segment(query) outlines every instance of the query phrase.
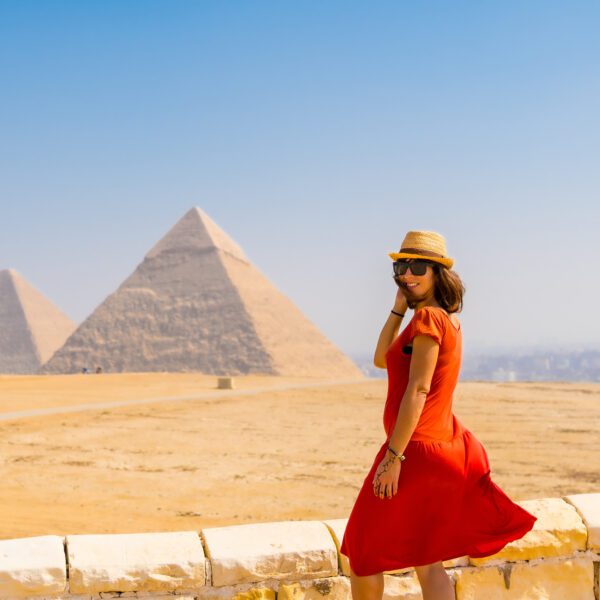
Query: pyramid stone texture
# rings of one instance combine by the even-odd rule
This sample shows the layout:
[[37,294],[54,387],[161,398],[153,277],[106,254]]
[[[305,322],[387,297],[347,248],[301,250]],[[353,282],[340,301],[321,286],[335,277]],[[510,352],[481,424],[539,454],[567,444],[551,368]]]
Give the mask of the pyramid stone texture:
[[241,248],[200,209],[193,208],[150,250],[131,276],[93,312],[43,368],[43,372],[68,373],[99,366],[109,372],[198,371],[209,374],[238,374],[253,373],[342,377],[361,377],[361,371],[309,321],[292,302],[274,287],[250,262]]
[[49,300],[29,284],[13,269],[0,270],[0,373],[28,374],[37,372],[41,365],[49,359],[75,329],[75,324]]

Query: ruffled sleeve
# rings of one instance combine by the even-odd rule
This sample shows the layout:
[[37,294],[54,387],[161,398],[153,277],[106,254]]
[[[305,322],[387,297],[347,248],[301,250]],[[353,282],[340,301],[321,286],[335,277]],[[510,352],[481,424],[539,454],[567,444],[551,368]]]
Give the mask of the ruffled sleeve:
[[416,335],[425,335],[434,339],[437,343],[441,345],[444,334],[444,322],[440,315],[438,315],[436,310],[430,310],[429,307],[423,307],[415,312],[412,322],[412,330],[410,333],[410,337],[411,341]]

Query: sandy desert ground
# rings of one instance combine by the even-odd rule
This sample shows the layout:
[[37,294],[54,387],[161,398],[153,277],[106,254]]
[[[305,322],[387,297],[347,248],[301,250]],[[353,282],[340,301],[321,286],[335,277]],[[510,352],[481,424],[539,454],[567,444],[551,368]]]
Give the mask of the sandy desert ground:
[[[215,391],[216,378],[190,374],[63,375],[59,376],[0,376],[0,539],[48,534],[197,530],[209,526],[290,519],[314,519],[347,517],[376,452],[384,440],[382,417],[387,381],[370,379],[357,383],[333,383],[309,378],[237,377],[235,391]],[[453,412],[485,444],[490,458],[493,479],[515,500],[600,491],[600,385],[581,383],[464,383],[458,385]]]

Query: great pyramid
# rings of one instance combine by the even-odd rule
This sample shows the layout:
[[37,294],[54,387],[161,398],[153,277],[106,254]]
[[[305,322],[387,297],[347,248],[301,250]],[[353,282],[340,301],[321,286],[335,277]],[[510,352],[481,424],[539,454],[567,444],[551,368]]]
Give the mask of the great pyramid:
[[148,253],[141,264],[81,325],[42,369],[48,373],[77,373],[84,367],[111,372],[196,371],[214,375],[255,373],[330,377],[360,377],[362,373],[355,364],[326,338],[287,297],[280,292],[252,265],[240,247],[200,209],[195,207],[188,211]]
[[75,324],[49,300],[29,284],[13,269],[0,270],[0,373],[21,374],[36,373],[42,364],[49,359],[75,329]]

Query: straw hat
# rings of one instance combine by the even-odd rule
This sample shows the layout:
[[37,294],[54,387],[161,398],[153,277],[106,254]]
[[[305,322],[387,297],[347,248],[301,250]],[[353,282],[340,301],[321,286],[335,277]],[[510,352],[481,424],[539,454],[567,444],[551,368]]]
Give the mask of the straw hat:
[[432,261],[440,263],[450,269],[455,261],[447,256],[445,238],[439,233],[432,231],[409,231],[402,242],[400,251],[388,254],[394,260],[402,258],[425,258]]

